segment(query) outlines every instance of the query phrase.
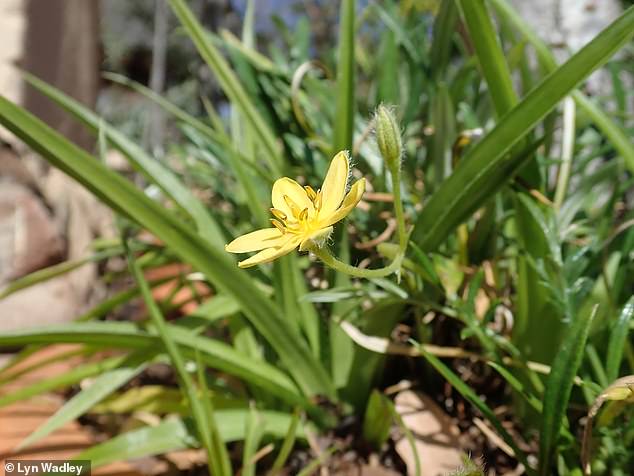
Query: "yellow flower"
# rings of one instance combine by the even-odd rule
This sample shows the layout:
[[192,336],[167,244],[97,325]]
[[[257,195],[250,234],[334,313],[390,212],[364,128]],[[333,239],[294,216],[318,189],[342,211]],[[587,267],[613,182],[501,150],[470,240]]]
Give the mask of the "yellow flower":
[[233,253],[259,252],[251,257],[238,263],[238,267],[245,268],[272,261],[289,253],[297,247],[303,252],[314,245],[322,246],[332,231],[332,225],[341,220],[354,209],[364,193],[366,179],[361,179],[354,183],[346,195],[346,188],[349,172],[349,158],[347,152],[341,151],[333,158],[321,189],[316,191],[309,186],[303,187],[293,180],[285,177],[277,180],[273,186],[271,212],[275,218],[271,220],[273,228],[260,229],[237,238],[224,247],[226,251]]

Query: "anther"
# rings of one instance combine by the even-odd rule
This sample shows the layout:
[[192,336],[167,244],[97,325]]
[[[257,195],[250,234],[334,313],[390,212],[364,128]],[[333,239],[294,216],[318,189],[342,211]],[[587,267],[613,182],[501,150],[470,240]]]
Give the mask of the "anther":
[[286,232],[286,230],[283,224],[279,221],[275,219],[270,219],[271,223],[283,234],[287,233]]
[[308,208],[304,208],[300,213],[299,216],[299,221],[302,222],[306,220],[308,216]]
[[281,210],[274,208],[270,208],[271,213],[278,219],[282,222],[285,222],[287,219],[287,215],[283,212]]
[[318,211],[321,209],[322,203],[322,194],[320,189],[317,193],[316,191],[316,196],[314,200],[313,201],[315,209]]
[[315,200],[316,196],[317,195],[315,191],[312,187],[307,185],[308,186],[304,186],[304,188],[310,200],[313,201]]
[[297,204],[287,195],[283,195],[283,198],[285,202],[290,209],[293,215],[293,216],[298,217],[298,216],[301,211],[301,210]]

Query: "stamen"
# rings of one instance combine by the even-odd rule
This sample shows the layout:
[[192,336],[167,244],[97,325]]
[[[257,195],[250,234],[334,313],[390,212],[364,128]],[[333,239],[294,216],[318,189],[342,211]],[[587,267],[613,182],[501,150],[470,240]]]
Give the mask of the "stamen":
[[283,212],[281,210],[274,208],[270,208],[271,213],[278,219],[282,222],[285,222],[287,219],[287,215]]
[[318,211],[321,209],[322,203],[322,195],[321,190],[319,190],[316,192],[316,196],[314,200],[313,201],[315,209]]
[[316,193],[312,187],[307,185],[308,186],[304,186],[304,188],[310,200],[314,202],[315,199],[317,194]]
[[275,219],[270,219],[271,223],[283,234],[287,233],[286,232],[286,229],[283,224],[279,221]]
[[308,216],[308,208],[304,208],[300,213],[299,216],[299,221],[302,222],[306,220]]
[[298,217],[301,212],[301,210],[297,204],[287,195],[283,195],[283,198],[287,205],[290,209],[294,217]]

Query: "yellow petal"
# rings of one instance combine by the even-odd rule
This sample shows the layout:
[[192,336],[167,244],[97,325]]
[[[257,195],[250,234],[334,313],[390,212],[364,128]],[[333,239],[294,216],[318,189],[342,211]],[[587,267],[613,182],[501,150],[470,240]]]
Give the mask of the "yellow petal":
[[284,177],[275,181],[272,191],[272,203],[274,208],[281,211],[291,220],[294,218],[297,219],[284,196],[287,196],[289,200],[296,204],[299,209],[295,211],[298,213],[307,208],[309,216],[314,216],[314,208],[312,202],[309,198],[305,189],[292,179]]
[[320,215],[325,216],[335,211],[339,206],[344,198],[349,172],[349,157],[347,151],[341,151],[333,158],[330,165],[321,189],[322,197],[322,203]]
[[299,247],[300,251],[306,251],[314,242],[320,247],[328,238],[333,230],[333,226],[327,226],[329,227],[319,229],[313,232],[309,235],[304,237],[301,242]]
[[363,178],[354,183],[353,185],[347,195],[346,195],[340,208],[330,215],[328,216],[321,216],[322,219],[319,224],[320,228],[324,228],[339,221],[349,214],[356,206],[361,199],[365,190],[365,179]]
[[291,235],[283,245],[278,247],[265,249],[245,260],[238,263],[239,268],[246,268],[261,264],[267,263],[276,259],[289,253],[297,247],[301,238],[296,235]]
[[265,248],[278,247],[282,245],[288,240],[288,236],[283,235],[277,228],[269,228],[267,229],[260,229],[241,236],[235,239],[230,243],[225,246],[225,250],[232,253],[242,253],[261,250]]

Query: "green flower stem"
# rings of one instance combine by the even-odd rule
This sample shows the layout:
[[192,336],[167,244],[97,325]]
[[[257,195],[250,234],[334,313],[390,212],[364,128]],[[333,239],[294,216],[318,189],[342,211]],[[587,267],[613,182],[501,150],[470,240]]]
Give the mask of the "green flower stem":
[[401,171],[400,162],[390,167],[390,172],[392,177],[393,189],[394,208],[397,221],[397,232],[399,241],[399,245],[401,253],[404,253],[407,247],[408,239],[408,234],[406,230],[404,210],[401,195]]
[[352,276],[369,279],[376,278],[385,277],[399,270],[404,256],[402,252],[399,252],[391,263],[386,267],[375,269],[365,269],[356,267],[343,262],[333,256],[326,247],[319,248],[316,244],[308,249],[317,256],[324,263],[335,270]]

